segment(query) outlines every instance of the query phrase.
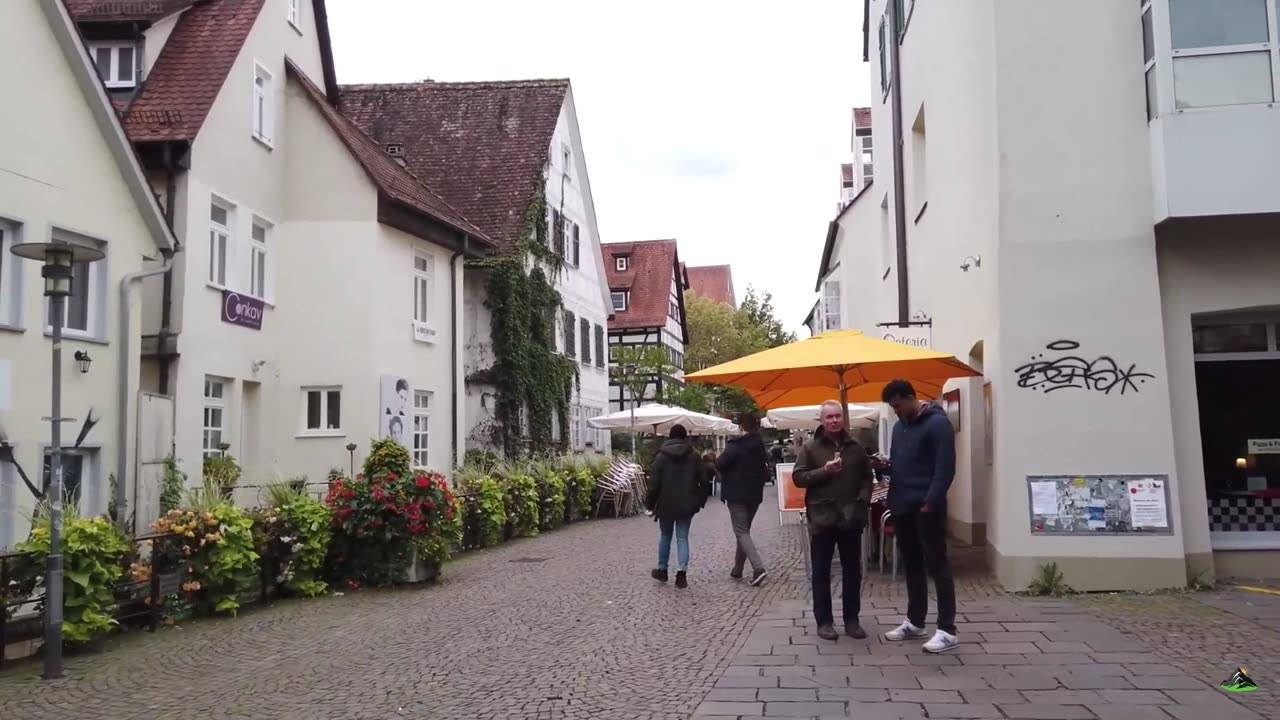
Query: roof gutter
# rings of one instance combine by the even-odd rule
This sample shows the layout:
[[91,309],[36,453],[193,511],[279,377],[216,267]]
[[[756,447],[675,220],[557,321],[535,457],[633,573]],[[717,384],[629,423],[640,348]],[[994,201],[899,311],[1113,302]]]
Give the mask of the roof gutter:
[[130,323],[130,298],[131,286],[145,278],[168,273],[173,266],[174,254],[173,249],[161,249],[163,263],[158,267],[127,274],[120,281],[118,346],[121,350],[122,360],[117,366],[118,370],[117,384],[118,390],[116,429],[116,479],[115,497],[118,519],[127,518],[128,488],[128,415],[131,385],[129,381],[131,368],[129,359],[132,355],[128,350],[132,333]]

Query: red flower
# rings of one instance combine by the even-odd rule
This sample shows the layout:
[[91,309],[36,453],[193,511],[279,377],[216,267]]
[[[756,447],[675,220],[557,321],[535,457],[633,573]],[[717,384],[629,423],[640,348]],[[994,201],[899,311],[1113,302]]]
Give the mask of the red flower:
[[390,473],[386,476],[386,480],[390,481],[394,481],[397,479],[397,475],[394,473]]
[[349,517],[352,513],[352,508],[342,508],[340,511],[340,515],[344,517]]
[[431,482],[430,478],[419,476],[416,481],[416,486],[420,489],[426,489],[431,487]]
[[430,500],[425,500],[423,504],[425,508],[429,511],[434,509],[434,503]]

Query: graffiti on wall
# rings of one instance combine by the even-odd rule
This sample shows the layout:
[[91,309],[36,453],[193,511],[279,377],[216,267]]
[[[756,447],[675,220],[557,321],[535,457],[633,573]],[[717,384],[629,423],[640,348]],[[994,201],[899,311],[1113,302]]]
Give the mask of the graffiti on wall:
[[1114,391],[1121,395],[1131,392],[1137,393],[1146,381],[1155,377],[1152,373],[1138,371],[1136,364],[1123,365],[1111,357],[1104,355],[1089,359],[1079,352],[1081,343],[1071,340],[1056,340],[1046,345],[1044,351],[1033,356],[1029,362],[1015,369],[1018,379],[1018,387],[1036,390],[1046,393],[1069,389],[1098,392],[1109,396]]

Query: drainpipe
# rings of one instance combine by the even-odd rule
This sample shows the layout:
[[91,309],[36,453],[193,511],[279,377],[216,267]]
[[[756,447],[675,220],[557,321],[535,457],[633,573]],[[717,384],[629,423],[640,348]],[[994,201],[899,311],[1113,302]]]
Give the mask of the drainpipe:
[[903,118],[901,88],[903,83],[900,59],[900,43],[898,8],[894,0],[888,0],[888,38],[891,43],[889,56],[892,69],[892,84],[890,88],[892,111],[892,156],[894,190],[896,254],[899,323],[904,325],[910,321],[909,285],[905,196]]
[[116,436],[116,482],[115,497],[118,518],[127,518],[128,436],[128,409],[130,394],[130,382],[129,343],[131,335],[129,302],[131,285],[145,278],[169,272],[173,264],[173,250],[162,251],[164,262],[160,267],[127,274],[121,279],[119,303],[119,344],[121,361],[118,365],[118,398]]
[[459,377],[458,356],[459,323],[457,319],[458,291],[458,281],[457,262],[465,253],[469,245],[469,236],[463,235],[463,247],[452,255],[449,263],[450,271],[451,303],[451,401],[451,438],[452,458],[454,465],[458,464],[459,438],[458,426],[460,413],[459,409],[458,384]]
[[[159,380],[159,394],[169,395],[170,367],[170,358],[167,353],[167,347],[170,334],[173,285],[172,262],[167,265],[163,280],[161,307],[161,321],[158,339],[158,349],[160,357]],[[174,223],[174,208],[176,200],[176,179],[177,161],[170,143],[164,145],[164,160],[167,171],[165,213],[166,222],[174,236],[178,236]]]

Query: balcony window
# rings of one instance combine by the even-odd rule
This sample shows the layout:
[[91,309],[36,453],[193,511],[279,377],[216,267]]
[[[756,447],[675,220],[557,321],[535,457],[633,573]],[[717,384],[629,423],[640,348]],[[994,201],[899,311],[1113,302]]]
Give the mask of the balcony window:
[[1268,0],[1169,0],[1175,107],[1181,109],[1273,102],[1274,98],[1268,15]]
[[1158,111],[1155,53],[1154,32],[1152,15],[1151,0],[1143,0],[1142,9],[1142,24],[1147,115],[1149,121],[1157,117]]

